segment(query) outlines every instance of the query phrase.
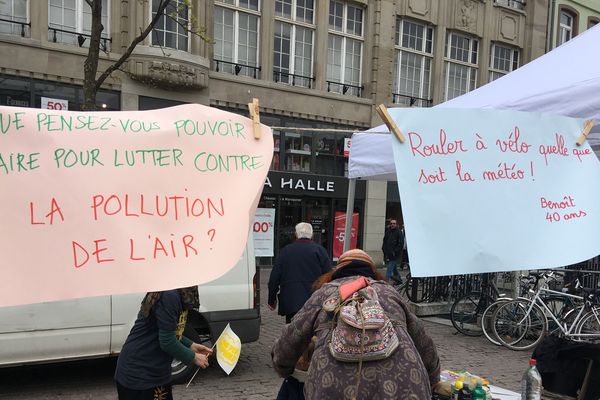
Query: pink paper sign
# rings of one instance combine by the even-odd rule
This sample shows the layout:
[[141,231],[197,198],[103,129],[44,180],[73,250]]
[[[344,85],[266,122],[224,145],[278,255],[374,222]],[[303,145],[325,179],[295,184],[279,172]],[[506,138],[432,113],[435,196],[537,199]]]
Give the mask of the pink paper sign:
[[235,114],[196,104],[190,104],[160,110],[132,112],[67,112],[26,108],[0,107],[0,179],[3,195],[0,210],[0,306],[5,306],[101,295],[162,290],[199,284],[218,278],[233,267],[243,252],[257,204],[272,158],[273,142],[271,129],[263,125],[259,141],[254,139],[251,120]]

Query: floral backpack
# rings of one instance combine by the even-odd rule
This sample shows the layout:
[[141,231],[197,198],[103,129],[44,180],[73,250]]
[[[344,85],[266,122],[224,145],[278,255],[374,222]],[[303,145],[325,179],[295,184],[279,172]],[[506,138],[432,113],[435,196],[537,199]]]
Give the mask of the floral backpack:
[[339,290],[327,299],[323,305],[324,311],[333,312],[332,323],[328,345],[331,355],[337,360],[343,362],[359,362],[387,359],[399,347],[399,340],[392,321],[379,302],[377,293],[371,284],[383,284],[364,277],[355,280],[339,285]]

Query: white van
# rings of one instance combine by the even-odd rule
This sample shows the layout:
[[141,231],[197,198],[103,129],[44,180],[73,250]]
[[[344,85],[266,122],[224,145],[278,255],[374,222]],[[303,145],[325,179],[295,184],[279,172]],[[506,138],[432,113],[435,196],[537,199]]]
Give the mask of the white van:
[[[10,307],[0,307],[0,367],[111,356],[118,354],[136,319],[144,293],[95,297]],[[228,322],[243,343],[258,340],[260,327],[259,288],[260,281],[256,267],[252,236],[250,236],[244,254],[234,268],[218,279],[199,286],[200,312],[189,315],[185,334],[192,340],[199,342],[216,340]],[[195,370],[175,361],[173,367],[174,382],[182,382]]]

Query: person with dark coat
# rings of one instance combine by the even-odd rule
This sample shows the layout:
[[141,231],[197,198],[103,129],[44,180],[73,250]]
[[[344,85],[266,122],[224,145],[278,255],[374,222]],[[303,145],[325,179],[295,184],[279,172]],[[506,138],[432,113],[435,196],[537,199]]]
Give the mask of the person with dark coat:
[[397,268],[398,264],[401,263],[404,245],[404,237],[397,224],[397,220],[391,219],[389,225],[385,232],[383,240],[382,249],[384,257],[384,261],[386,266],[386,277],[388,281],[393,277],[401,281]]
[[[346,252],[340,256],[336,268],[320,277],[314,284],[315,291],[290,324],[284,326],[280,338],[275,341],[271,352],[274,369],[281,377],[289,377],[296,372],[298,359],[314,343],[303,389],[306,400],[336,399],[343,400],[431,399],[432,389],[439,392],[441,364],[435,344],[427,334],[424,325],[414,314],[396,290],[382,280],[383,276],[379,272],[370,256],[362,250],[354,249]],[[371,279],[371,286],[376,291],[380,305],[388,316],[394,316],[394,328],[399,341],[399,347],[385,359],[365,362],[344,362],[336,360],[330,351],[332,323],[335,311],[328,311],[324,305],[333,296],[339,296],[341,285],[362,276]]]
[[268,284],[269,291],[268,304],[273,311],[278,303],[278,314],[286,317],[286,323],[290,322],[292,318],[312,294],[312,285],[319,276],[331,270],[331,262],[326,250],[320,245],[312,241],[313,229],[310,224],[302,222],[296,225],[295,230],[297,240],[282,249],[272,269]]

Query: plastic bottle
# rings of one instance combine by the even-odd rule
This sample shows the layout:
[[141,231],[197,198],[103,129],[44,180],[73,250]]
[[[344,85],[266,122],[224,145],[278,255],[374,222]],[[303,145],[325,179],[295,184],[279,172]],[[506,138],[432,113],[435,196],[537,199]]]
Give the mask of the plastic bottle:
[[531,358],[529,362],[530,366],[526,371],[523,376],[522,383],[522,391],[521,400],[541,400],[542,383],[541,376],[539,372],[536,367],[536,360]]
[[461,400],[470,400],[471,398],[471,391],[469,385],[470,384],[464,384],[463,382],[463,389],[461,393]]
[[452,395],[451,399],[454,400],[462,400],[461,394],[463,387],[463,381],[459,379],[457,379],[454,383],[453,387],[452,388]]
[[471,394],[471,400],[486,400],[486,393],[484,389],[483,388],[482,383],[481,381],[477,381],[476,386],[473,390]]

